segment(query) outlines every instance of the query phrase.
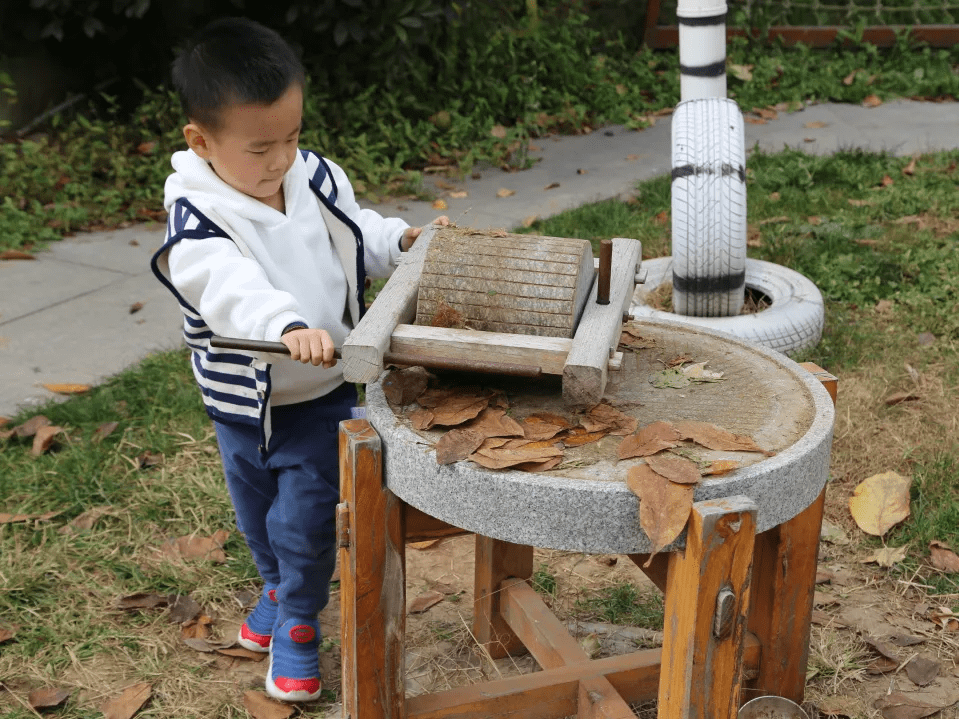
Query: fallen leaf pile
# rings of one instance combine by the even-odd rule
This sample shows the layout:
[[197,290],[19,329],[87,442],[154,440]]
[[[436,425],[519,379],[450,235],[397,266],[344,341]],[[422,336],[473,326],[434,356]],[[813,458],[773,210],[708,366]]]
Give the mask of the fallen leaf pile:
[[731,460],[722,460],[701,465],[690,459],[674,454],[665,455],[661,452],[679,447],[681,442],[688,441],[713,450],[757,452],[768,455],[773,454],[758,446],[752,438],[727,431],[711,423],[688,421],[674,423],[659,421],[650,424],[625,437],[618,449],[619,459],[645,458],[645,464],[629,467],[626,484],[639,499],[639,520],[652,545],[649,562],[654,554],[677,538],[685,526],[692,508],[695,488],[703,476],[723,474],[739,467],[739,463]]
[[428,388],[429,376],[421,367],[390,371],[383,383],[384,392],[391,403],[402,406],[417,404],[418,408],[408,411],[407,415],[414,429],[425,430],[441,427],[451,428],[435,443],[437,464],[446,465],[467,459],[489,469],[512,468],[525,471],[545,471],[556,467],[563,461],[564,449],[599,441],[608,435],[623,436],[633,433],[638,425],[636,420],[608,404],[600,403],[578,417],[578,423],[566,417],[546,412],[535,413],[518,420],[510,416],[508,402],[501,392],[475,387]]

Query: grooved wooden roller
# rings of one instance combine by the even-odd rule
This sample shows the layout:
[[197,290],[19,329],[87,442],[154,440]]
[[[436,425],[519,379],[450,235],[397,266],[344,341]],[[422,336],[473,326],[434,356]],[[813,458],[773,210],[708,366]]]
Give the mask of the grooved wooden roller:
[[572,338],[590,291],[594,275],[594,264],[591,246],[587,240],[516,234],[486,233],[456,228],[443,228],[435,234],[425,255],[417,297],[416,325],[451,326],[447,321],[451,315],[463,326],[480,331]]

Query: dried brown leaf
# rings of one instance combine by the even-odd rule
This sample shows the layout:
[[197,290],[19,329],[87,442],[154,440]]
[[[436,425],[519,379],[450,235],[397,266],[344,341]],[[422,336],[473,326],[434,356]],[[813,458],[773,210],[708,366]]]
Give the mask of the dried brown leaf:
[[87,384],[67,383],[58,383],[54,384],[42,384],[42,386],[51,392],[58,394],[65,394],[69,395],[85,393],[91,389],[91,386]]
[[895,547],[884,547],[877,549],[871,554],[862,560],[863,563],[875,563],[883,567],[890,568],[905,559],[907,551],[907,546]]
[[429,591],[415,598],[410,604],[408,609],[408,613],[413,614],[419,614],[424,612],[444,599],[445,595],[443,593],[435,591]]
[[163,457],[162,453],[157,453],[148,450],[137,456],[136,460],[138,468],[143,469],[148,469],[160,465],[163,461]]
[[432,204],[432,208],[436,210],[444,210],[448,209],[448,205],[446,201],[442,199],[435,199]]
[[862,104],[864,107],[871,108],[876,107],[882,104],[882,100],[876,94],[872,94],[867,96],[863,99]]
[[524,429],[522,425],[514,419],[506,414],[506,410],[500,408],[486,407],[467,427],[488,437],[525,437]]
[[253,662],[260,662],[267,658],[268,654],[261,652],[256,652],[240,647],[228,647],[224,648],[215,648],[215,653],[235,658],[246,659]]
[[593,407],[581,421],[581,425],[589,432],[605,431],[609,434],[617,436],[624,436],[634,433],[637,428],[638,422],[635,418],[628,415],[604,402]]
[[69,524],[65,525],[58,530],[58,533],[65,534],[75,531],[84,531],[92,529],[99,519],[111,513],[111,507],[107,505],[94,507],[82,513],[72,520]]
[[293,706],[273,700],[264,693],[250,690],[243,693],[243,704],[253,719],[286,719],[294,714],[295,710]]
[[680,457],[672,457],[661,455],[653,455],[646,458],[646,463],[652,470],[673,482],[684,484],[698,484],[701,479],[699,468],[693,461]]
[[119,425],[118,422],[112,421],[114,422],[106,422],[99,425],[91,437],[91,440],[95,443],[99,443],[117,429]]
[[500,447],[494,448],[486,448],[485,446],[468,458],[482,466],[492,469],[501,469],[531,462],[543,462],[555,457],[562,457],[563,450],[553,447],[542,447],[528,448],[527,446],[515,448]]
[[618,449],[618,459],[649,456],[663,450],[677,446],[681,438],[681,434],[671,423],[661,421],[652,423],[640,429],[635,433],[624,438]]
[[134,314],[140,311],[144,307],[144,303],[140,302],[134,302],[129,308],[129,314]]
[[893,634],[888,636],[888,640],[897,646],[904,647],[914,646],[922,643],[926,640],[921,637],[905,634]]
[[183,643],[196,651],[203,653],[213,653],[219,648],[226,648],[224,647],[218,647],[215,643],[211,643],[208,639],[202,638],[184,638]]
[[167,595],[161,595],[153,593],[136,593],[117,600],[117,608],[124,610],[141,609],[152,608],[160,606],[167,606],[171,598]]
[[405,406],[412,403],[428,388],[429,374],[423,367],[415,366],[399,370],[393,370],[389,372],[382,382],[382,387],[387,400],[395,405]]
[[916,170],[917,158],[913,157],[907,165],[902,169],[902,174],[909,176],[914,175]]
[[592,432],[587,431],[585,427],[580,426],[571,429],[561,438],[563,443],[566,447],[575,447],[598,441],[610,434],[604,430]]
[[40,428],[51,425],[51,421],[44,415],[36,415],[13,429],[14,434],[17,438],[22,439],[33,437]]
[[898,663],[900,660],[899,654],[888,644],[872,636],[864,634],[862,637],[863,641],[881,655]]
[[740,467],[739,461],[731,460],[717,460],[712,462],[701,472],[705,476],[720,476],[728,473]]
[[532,440],[545,440],[552,439],[569,427],[550,423],[534,417],[526,417],[521,423],[525,438]]
[[181,625],[181,639],[205,639],[209,637],[211,633],[211,626],[213,621],[208,615],[202,614],[195,619],[187,622]]
[[208,537],[193,535],[189,535],[169,540],[162,547],[162,552],[168,556],[186,559],[208,560],[217,563],[226,563],[226,556],[222,546],[229,536],[229,530],[221,529]]
[[707,448],[720,451],[737,451],[758,452],[769,455],[767,451],[758,446],[753,439],[745,435],[738,435],[721,428],[714,424],[705,422],[684,421],[675,423],[675,427],[684,439],[690,440]]
[[862,531],[875,536],[883,536],[890,528],[909,517],[909,488],[912,480],[903,476],[891,471],[871,476],[854,488],[854,494],[849,500],[850,513]]
[[35,709],[44,709],[56,707],[64,703],[70,695],[72,690],[61,688],[52,687],[31,691],[28,695],[28,701],[31,707]]
[[514,469],[534,473],[547,471],[556,467],[563,462],[563,457],[555,457],[542,462],[536,462],[522,463],[514,466]]
[[914,392],[897,392],[887,397],[884,401],[887,406],[891,406],[906,402],[915,401],[920,399],[920,396]]
[[148,701],[152,693],[152,688],[149,683],[143,682],[131,686],[126,689],[117,697],[104,703],[100,708],[104,715],[104,719],[131,719]]
[[687,523],[693,504],[694,485],[675,484],[645,465],[630,466],[627,476],[627,486],[639,499],[639,513],[640,525],[649,538],[652,545],[649,562],[654,554],[677,538]]
[[437,464],[446,465],[466,459],[479,448],[487,437],[482,433],[470,428],[456,428],[443,435],[435,444]]
[[624,348],[632,350],[651,348],[656,346],[655,340],[644,337],[638,328],[628,325],[623,328],[619,342],[620,348]]
[[432,426],[434,416],[432,410],[426,408],[422,408],[410,412],[408,416],[414,429],[424,430]]
[[53,425],[50,425],[39,428],[34,435],[31,451],[31,456],[39,456],[51,449],[54,445],[55,436],[64,431],[62,427]]
[[910,660],[905,667],[905,671],[909,679],[918,686],[925,686],[931,683],[938,677],[941,666],[939,662],[929,657],[923,656],[917,656]]
[[939,541],[935,540],[929,543],[930,555],[930,561],[933,567],[941,571],[950,572],[959,572],[959,556],[947,545]]
[[34,521],[39,522],[47,521],[52,518],[62,513],[62,509],[39,514],[22,514],[0,513],[0,525],[5,524]]
[[169,611],[169,618],[171,622],[178,624],[183,624],[193,620],[200,615],[203,610],[200,604],[188,595],[171,595],[172,600]]
[[875,701],[873,706],[880,710],[883,719],[922,719],[940,711],[945,706],[931,704],[899,692],[895,692],[881,696]]
[[0,644],[9,641],[15,637],[15,629],[11,627],[0,626]]
[[502,188],[497,191],[496,196],[500,198],[505,198],[514,195],[516,191],[506,188]]
[[803,127],[809,129],[818,129],[822,128],[827,127],[829,123],[822,121],[812,121],[804,123]]

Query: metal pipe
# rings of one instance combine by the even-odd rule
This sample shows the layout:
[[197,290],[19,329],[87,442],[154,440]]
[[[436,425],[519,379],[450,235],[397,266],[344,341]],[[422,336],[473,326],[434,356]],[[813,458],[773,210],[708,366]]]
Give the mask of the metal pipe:
[[679,29],[679,46],[681,81],[681,100],[727,96],[727,89],[725,65],[726,61],[726,24],[727,6],[725,0],[678,0],[677,17]]
[[[446,358],[412,354],[385,352],[383,358],[384,364],[417,365],[429,368],[535,378],[542,375],[542,368],[508,363]],[[290,355],[290,350],[281,342],[274,342],[214,336],[210,340],[210,345],[217,348]],[[341,350],[334,349],[334,358],[342,359]]]
[[608,305],[610,300],[611,268],[613,245],[612,240],[608,239],[601,240],[600,251],[600,257],[597,281],[597,304],[602,305]]

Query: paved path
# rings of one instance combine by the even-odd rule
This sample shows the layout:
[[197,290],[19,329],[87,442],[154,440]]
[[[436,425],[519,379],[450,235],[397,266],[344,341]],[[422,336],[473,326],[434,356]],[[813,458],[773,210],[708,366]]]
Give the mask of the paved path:
[[[0,261],[0,416],[12,417],[19,408],[32,406],[56,397],[40,385],[52,383],[93,384],[133,364],[151,352],[181,347],[180,316],[174,299],[149,273],[149,258],[162,241],[163,227],[155,223],[118,231],[81,234],[54,244],[34,261]],[[669,172],[671,151],[669,118],[662,118],[654,127],[635,133],[619,127],[606,127],[585,136],[543,138],[535,142],[539,149],[530,155],[539,160],[530,170],[510,174],[493,168],[454,184],[469,196],[453,199],[446,190],[437,191],[450,205],[444,212],[463,226],[513,228],[530,216],[546,217],[585,203],[628,194],[637,182]],[[827,104],[811,106],[762,125],[746,124],[746,147],[775,152],[788,145],[819,154],[857,147],[902,155],[959,147],[959,105],[898,101],[868,109],[853,105]],[[404,202],[377,205],[384,215],[397,215],[418,226],[440,214],[427,202]],[[516,193],[501,199],[496,193],[503,187]],[[818,121],[826,124],[820,128],[805,128],[805,124]],[[134,304],[143,305],[139,311],[130,313]]]

